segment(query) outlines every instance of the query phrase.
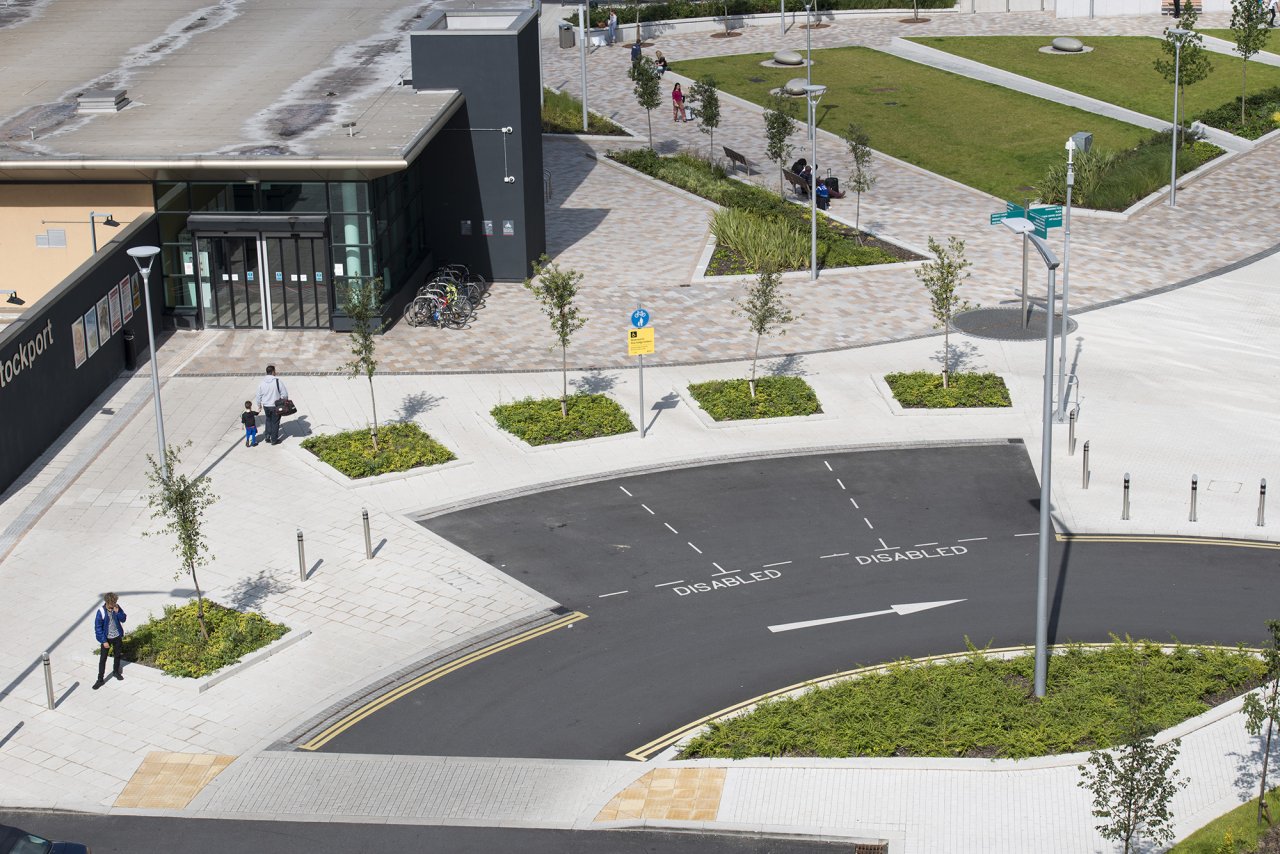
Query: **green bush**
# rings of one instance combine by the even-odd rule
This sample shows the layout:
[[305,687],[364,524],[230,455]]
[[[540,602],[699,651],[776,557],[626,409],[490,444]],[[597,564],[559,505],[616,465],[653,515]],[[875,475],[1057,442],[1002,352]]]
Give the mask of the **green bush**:
[[812,415],[823,412],[813,389],[802,378],[790,376],[766,376],[756,379],[756,396],[752,399],[748,380],[723,380],[692,384],[688,388],[691,395],[711,418],[717,421]]
[[[542,110],[542,131],[546,133],[567,134],[578,134],[585,133],[582,129],[582,105],[581,101],[567,93],[544,88],[544,98]],[[627,136],[627,132],[615,123],[608,119],[588,110],[588,134],[604,135]]]
[[197,602],[193,600],[184,606],[165,605],[163,617],[152,619],[124,635],[122,657],[126,660],[157,668],[171,675],[183,677],[202,677],[237,662],[244,656],[269,644],[291,631],[286,625],[270,622],[260,614],[233,610],[208,600],[204,601],[204,615],[210,636],[207,642],[201,634],[197,618]]
[[[669,0],[669,2],[644,3],[639,6],[639,17],[642,22],[674,20],[704,17],[724,17],[727,13],[730,17],[752,14],[777,14],[780,6],[767,0],[716,0],[695,3],[691,0]],[[911,3],[903,0],[828,0],[822,4],[822,12],[851,9],[911,9]],[[616,11],[623,26],[636,22],[637,7],[633,5],[602,5],[589,12],[590,26],[598,28],[606,25],[609,11]],[[919,9],[951,9],[955,4],[950,0],[919,0]],[[788,12],[804,14],[804,4],[796,0],[787,0],[786,5]],[[565,18],[576,24],[578,17],[576,13]]]
[[1118,744],[1129,730],[1126,696],[1140,667],[1146,700],[1138,706],[1142,723],[1165,730],[1259,684],[1266,674],[1263,661],[1244,651],[1179,645],[1167,655],[1151,641],[1117,641],[1097,651],[1074,645],[1049,658],[1046,696],[1038,701],[1033,694],[1034,656],[1029,654],[1006,660],[991,658],[971,647],[967,657],[917,666],[908,661],[896,662],[884,673],[844,681],[793,697],[768,701],[744,716],[715,723],[688,744],[680,758],[915,756],[1021,758],[1104,748]]
[[355,479],[443,463],[455,459],[455,455],[448,449],[434,440],[414,422],[384,424],[378,431],[378,451],[374,451],[369,431],[365,429],[309,437],[302,442],[302,447],[347,476]]
[[1280,126],[1280,87],[1273,87],[1248,96],[1245,101],[1245,124],[1241,125],[1241,106],[1239,98],[1203,113],[1195,118],[1202,123],[1247,139],[1256,139]]
[[560,398],[528,399],[493,407],[491,414],[499,426],[531,445],[535,446],[628,433],[635,430],[633,423],[618,403],[605,395],[580,393],[567,397],[567,416],[562,416]]
[[884,379],[900,405],[906,408],[1004,407],[1011,406],[1010,396],[1004,380],[997,374],[953,373],[948,376],[948,387],[944,389],[940,373],[924,371],[887,374]]

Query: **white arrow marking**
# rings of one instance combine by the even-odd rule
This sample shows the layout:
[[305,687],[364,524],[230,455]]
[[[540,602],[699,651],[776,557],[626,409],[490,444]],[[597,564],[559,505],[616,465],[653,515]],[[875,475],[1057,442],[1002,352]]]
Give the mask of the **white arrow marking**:
[[893,605],[889,609],[864,613],[769,626],[769,630],[774,633],[818,626],[876,616],[891,614],[905,615],[966,601],[965,599]]

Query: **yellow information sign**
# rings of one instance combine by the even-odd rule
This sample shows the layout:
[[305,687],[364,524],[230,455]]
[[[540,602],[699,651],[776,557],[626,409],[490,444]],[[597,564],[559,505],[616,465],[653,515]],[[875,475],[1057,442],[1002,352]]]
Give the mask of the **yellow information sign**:
[[650,327],[638,329],[629,329],[628,334],[628,356],[649,355],[655,353],[655,344],[654,329]]

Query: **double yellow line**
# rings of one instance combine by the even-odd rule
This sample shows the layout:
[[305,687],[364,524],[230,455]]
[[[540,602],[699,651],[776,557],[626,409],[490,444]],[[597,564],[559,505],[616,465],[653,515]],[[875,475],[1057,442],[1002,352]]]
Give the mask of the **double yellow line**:
[[357,723],[409,693],[468,665],[537,637],[586,619],[587,615],[580,612],[575,612],[480,649],[428,671],[374,699],[337,721],[303,744],[299,745],[299,749],[315,751]]
[[1195,537],[1116,535],[1089,535],[1059,534],[1055,538],[1060,542],[1109,543],[1147,543],[1218,546],[1279,550],[1280,543],[1227,538]]

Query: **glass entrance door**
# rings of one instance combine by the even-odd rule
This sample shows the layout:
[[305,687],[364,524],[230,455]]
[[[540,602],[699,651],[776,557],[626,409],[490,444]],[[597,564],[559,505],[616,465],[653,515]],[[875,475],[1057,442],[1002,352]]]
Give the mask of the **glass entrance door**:
[[207,273],[209,281],[205,282],[205,326],[240,328],[263,327],[264,318],[263,311],[262,286],[257,239],[251,236],[230,236],[199,239],[199,250],[209,261]]
[[317,237],[269,237],[264,237],[264,252],[269,278],[268,284],[272,326],[276,328],[329,328],[331,315],[329,282],[325,273],[326,261],[324,239]]

